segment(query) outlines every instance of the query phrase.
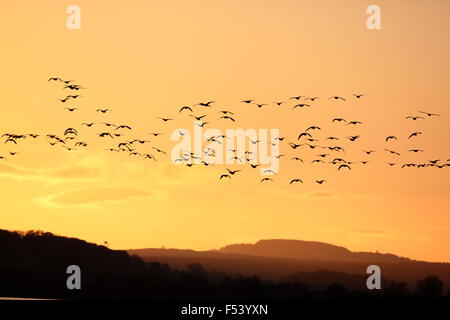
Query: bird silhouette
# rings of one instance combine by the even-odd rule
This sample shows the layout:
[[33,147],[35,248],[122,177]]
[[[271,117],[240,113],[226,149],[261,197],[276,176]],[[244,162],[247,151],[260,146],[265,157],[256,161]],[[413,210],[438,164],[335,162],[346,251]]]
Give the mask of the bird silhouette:
[[341,164],[338,168],[339,171],[341,168],[347,168],[351,170],[351,167],[347,164]]
[[175,119],[170,118],[158,117],[156,118],[160,119],[165,122],[170,121]]
[[179,111],[180,114],[183,110],[188,110],[192,112],[194,111],[188,106],[183,106]]
[[421,119],[425,119],[423,117],[419,116],[408,116],[405,118],[414,120]]
[[428,117],[435,116],[441,116],[438,114],[432,113],[421,111],[419,111],[419,112],[428,116]]
[[411,137],[416,137],[421,134],[424,134],[421,132],[415,132],[411,133],[408,137],[408,139],[413,138]]
[[225,116],[227,115],[221,117],[218,119],[227,119],[232,121],[235,122],[235,119],[229,116]]
[[231,170],[227,168],[225,169],[227,170],[229,174],[233,175],[237,173],[237,172],[241,172],[241,170]]
[[331,96],[328,100],[332,99],[337,100],[347,101],[346,100],[346,99],[342,97],[338,96]]
[[393,136],[390,136],[386,137],[385,141],[388,142],[390,140],[398,140],[397,137]]
[[215,102],[216,101],[209,101],[207,102],[201,102],[196,105],[198,105],[204,107],[211,107],[211,104]]
[[292,109],[294,109],[298,107],[302,108],[306,107],[310,107],[312,105],[308,104],[303,103],[299,104],[296,104],[295,107],[294,105]]

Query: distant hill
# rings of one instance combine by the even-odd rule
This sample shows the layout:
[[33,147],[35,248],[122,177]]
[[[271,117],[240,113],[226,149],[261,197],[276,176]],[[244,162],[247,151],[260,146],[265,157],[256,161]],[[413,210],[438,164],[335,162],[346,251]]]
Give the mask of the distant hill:
[[274,240],[261,240],[254,244],[235,244],[226,246],[218,250],[202,251],[171,249],[149,249],[127,250],[130,254],[137,254],[146,261],[158,261],[166,263],[175,268],[185,269],[190,263],[200,263],[207,269],[213,269],[221,272],[236,273],[247,275],[256,275],[269,280],[279,280],[294,279],[293,275],[298,275],[302,272],[310,273],[325,270],[341,273],[351,274],[360,277],[367,277],[366,270],[368,265],[375,264],[381,267],[383,277],[388,280],[405,281],[411,285],[430,274],[438,275],[445,283],[450,284],[450,263],[433,263],[413,260],[391,254],[363,252],[353,252],[345,248],[327,243],[295,240],[272,239]]
[[[157,299],[174,298],[178,299],[195,298],[271,298],[309,296],[323,297],[335,294],[351,294],[349,290],[358,290],[361,297],[368,293],[365,286],[366,268],[370,263],[381,266],[383,287],[392,280],[408,282],[410,288],[414,288],[417,281],[436,274],[445,284],[450,284],[450,264],[415,261],[391,255],[366,253],[354,253],[344,248],[323,243],[289,240],[262,240],[255,244],[245,244],[228,246],[219,250],[203,251],[172,249],[142,249],[125,251],[115,250],[74,238],[63,237],[40,231],[18,232],[0,230],[0,297],[69,298],[148,298]],[[67,267],[73,264],[80,266],[82,274],[82,290],[70,290],[66,287]]]
[[296,240],[274,239],[272,240],[261,240],[254,244],[232,244],[219,249],[219,252],[244,254],[258,256],[288,258],[333,261],[349,261],[370,262],[375,261],[392,262],[411,261],[406,258],[401,258],[392,254],[386,254],[363,252],[352,252],[346,248],[330,244],[319,242]]

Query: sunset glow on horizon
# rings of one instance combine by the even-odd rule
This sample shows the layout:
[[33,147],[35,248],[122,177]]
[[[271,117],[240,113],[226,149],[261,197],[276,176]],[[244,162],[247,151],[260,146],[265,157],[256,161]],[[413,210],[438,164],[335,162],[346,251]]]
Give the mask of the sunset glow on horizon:
[[[134,1],[132,5],[123,1],[99,1],[74,0],[81,9],[81,30],[68,30],[66,8],[73,2],[44,0],[37,2],[19,0],[0,4],[4,17],[0,22],[3,37],[0,85],[2,89],[0,133],[39,134],[37,139],[28,137],[17,144],[0,142],[0,173],[1,195],[0,228],[10,230],[42,230],[101,244],[107,241],[112,249],[132,249],[154,247],[207,250],[235,243],[252,243],[262,239],[295,239],[325,242],[345,247],[353,251],[378,251],[420,260],[450,262],[450,168],[400,168],[405,163],[425,163],[438,159],[444,164],[450,159],[450,97],[448,93],[450,2],[435,0],[424,5],[421,1],[376,1],[382,12],[382,30],[368,30],[366,8],[373,2],[350,0],[343,6],[332,0],[309,1]],[[196,116],[205,115],[209,125],[202,129],[277,129],[285,140],[280,143],[280,167],[272,182],[262,183],[259,170],[243,165],[186,166],[172,163],[169,154],[177,142],[170,139],[175,130],[195,131],[196,127],[189,111],[178,112],[182,106],[191,106]],[[70,151],[50,144],[46,134],[62,135],[67,128],[77,128],[80,139],[88,143],[88,147]],[[321,130],[309,131],[320,145],[340,145],[346,153],[322,149],[290,148],[288,142],[298,143],[297,136],[311,126],[319,126]],[[131,139],[150,140],[149,144],[136,144],[137,151],[153,153],[157,161],[106,150]],[[87,88],[76,92],[80,97],[66,104],[57,100],[75,93],[64,89],[60,83],[48,81],[51,76],[73,81]],[[356,162],[349,171],[328,164],[311,163],[315,158],[330,162],[333,157],[341,157]],[[110,131],[102,122],[131,126],[132,130],[122,129],[123,137],[99,137],[98,133]],[[299,101],[290,98],[298,95],[319,98],[308,107],[292,109]],[[219,119],[219,110],[233,110],[236,122]],[[333,117],[363,122],[353,126],[332,121]],[[228,179],[218,179],[227,169],[242,170]],[[200,102],[214,100],[213,108],[193,106]],[[269,105],[261,107],[240,102],[247,99]],[[324,142],[328,136],[340,137],[338,142]],[[384,149],[397,150],[402,156],[391,155]],[[346,102],[328,98],[335,95],[345,97]],[[434,112],[440,116],[428,116],[418,111]],[[294,178],[302,179],[303,183],[288,184]],[[345,137],[360,135],[354,143]],[[110,108],[108,113],[95,112],[100,108]],[[317,158],[320,153],[328,153],[330,158]],[[167,123],[156,117],[175,118]],[[296,156],[302,158],[303,164],[290,159]],[[424,119],[411,120],[406,116],[420,116]],[[423,132],[416,137],[408,138],[412,132]],[[399,140],[384,141],[391,134]],[[81,126],[85,122],[94,122],[93,127]],[[80,108],[71,113],[63,107]],[[365,93],[359,100],[351,94]],[[278,107],[275,101],[289,101]],[[368,156],[363,150],[377,150]],[[151,132],[164,133],[153,137]],[[409,152],[413,148],[424,152]]]

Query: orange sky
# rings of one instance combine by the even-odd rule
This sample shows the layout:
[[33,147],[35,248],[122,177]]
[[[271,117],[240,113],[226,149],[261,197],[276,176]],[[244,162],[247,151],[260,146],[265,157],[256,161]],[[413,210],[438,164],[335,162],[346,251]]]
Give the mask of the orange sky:
[[[265,238],[286,238],[329,242],[356,250],[389,252],[413,258],[434,261],[450,261],[450,182],[449,168],[404,169],[387,167],[385,161],[404,163],[450,158],[449,97],[448,93],[450,2],[444,0],[422,1],[375,1],[381,7],[382,30],[371,31],[366,28],[366,9],[372,1],[311,1],[133,1],[133,5],[125,1],[18,1],[0,3],[2,39],[0,123],[1,133],[62,134],[67,127],[76,127],[89,147],[83,150],[70,151],[51,147],[45,139],[21,141],[18,146],[1,142],[0,156],[12,150],[21,153],[0,163],[1,202],[0,228],[16,230],[41,229],[98,243],[108,241],[113,248],[167,247],[209,249],[237,242],[253,242]],[[282,143],[281,153],[304,158],[304,166],[283,158],[275,183],[260,184],[261,175],[247,167],[230,181],[218,181],[225,166],[187,168],[171,164],[168,157],[157,155],[158,163],[102,150],[117,145],[94,135],[105,129],[80,127],[84,121],[130,124],[134,129],[125,139],[145,138],[168,153],[174,145],[169,134],[176,128],[193,129],[192,117],[178,115],[179,106],[216,99],[214,111],[197,110],[196,114],[208,114],[214,128],[276,128],[291,141],[309,125],[319,125],[322,129],[315,137],[362,135],[356,142],[338,142],[348,150],[345,159],[373,161],[365,166],[355,165],[351,172],[338,171],[332,165],[308,164],[322,151],[292,150]],[[81,109],[70,114],[57,99],[71,93],[46,80],[51,76],[74,79],[86,88],[75,105]],[[237,103],[244,99],[255,99],[263,104],[285,99],[295,95],[320,96],[311,108],[298,110],[273,105],[261,108]],[[81,6],[82,30],[67,30],[65,10],[70,3]],[[237,124],[216,121],[212,114],[222,108],[236,112]],[[330,123],[333,116],[362,121],[363,125],[352,127]],[[442,115],[414,121],[404,118],[417,113],[420,109]],[[382,151],[386,146],[403,154],[399,159]],[[326,100],[331,94],[350,98],[347,102]],[[110,114],[100,115],[94,111],[101,106],[113,109]],[[156,116],[176,117],[173,123],[163,124]],[[414,131],[423,131],[424,135],[408,141],[407,136]],[[398,135],[399,142],[383,142],[387,135]],[[301,177],[305,184],[289,185],[289,179]],[[350,94],[360,92],[369,94],[357,101]],[[363,155],[362,149],[378,149],[372,156]],[[414,148],[425,149],[424,153],[414,154],[405,151]],[[161,137],[148,136],[149,131],[165,132]],[[325,185],[314,184],[314,179],[328,179]]]

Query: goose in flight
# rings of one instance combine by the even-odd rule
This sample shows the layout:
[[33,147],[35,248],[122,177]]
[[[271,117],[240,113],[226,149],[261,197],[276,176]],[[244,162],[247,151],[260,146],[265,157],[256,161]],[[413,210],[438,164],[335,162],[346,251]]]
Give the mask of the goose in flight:
[[313,102],[317,99],[321,98],[319,97],[308,97],[303,100],[309,100]]
[[298,140],[300,140],[303,136],[307,136],[312,137],[311,134],[310,134],[307,132],[303,132],[301,133],[300,133],[297,139]]
[[298,182],[302,183],[304,182],[300,179],[296,178],[297,179],[292,179],[290,182],[290,184]]
[[235,122],[235,119],[229,116],[226,115],[219,118],[220,119],[227,119],[232,121]]
[[133,140],[128,143],[132,144],[136,142],[141,143],[139,144],[150,143],[150,141],[148,140],[143,140],[135,139]]
[[155,161],[156,161],[155,157],[153,155],[149,154],[144,154],[143,157],[144,161],[146,159],[151,159]]
[[317,126],[312,126],[308,127],[305,131],[305,132],[309,130],[321,130],[321,128]]
[[121,129],[125,129],[132,130],[132,128],[130,126],[126,125],[120,125],[116,127],[115,130]]
[[108,136],[112,138],[114,137],[108,132],[104,132],[102,133],[98,133],[98,136],[103,138],[104,137]]
[[200,127],[203,127],[207,124],[209,124],[209,122],[203,122],[201,123],[196,123],[194,124]]
[[353,125],[362,124],[362,122],[358,121],[349,121],[351,122],[347,123],[347,125]]
[[234,115],[234,113],[230,111],[224,110],[222,110],[217,113],[220,113],[225,114],[225,115],[229,114]]
[[166,152],[158,148],[154,147],[151,148],[155,150],[159,153],[168,154]]
[[361,97],[367,95],[365,94],[353,94],[352,95],[356,97],[354,98],[360,99]]
[[93,123],[81,123],[81,125],[84,125],[88,127],[92,127],[95,123],[91,122]]
[[419,152],[423,152],[423,150],[419,149],[412,149],[407,151],[412,152],[416,153]]
[[419,116],[408,116],[404,118],[409,119],[416,120],[419,119],[425,119],[423,117]]
[[441,116],[439,114],[429,113],[430,112],[418,111],[421,113],[426,115],[430,117],[433,116]]
[[410,134],[408,138],[409,139],[413,137],[417,137],[419,135],[424,133],[421,132],[414,132]]
[[267,105],[267,104],[262,103],[264,104],[254,103],[257,107],[258,105],[258,108],[260,108]]
[[198,105],[204,107],[211,107],[211,104],[215,102],[216,101],[210,101],[206,102],[201,102],[195,105]]
[[78,147],[76,146],[87,147],[88,145],[88,144],[82,141],[80,141],[74,144],[76,145],[73,146]]
[[342,97],[338,96],[331,96],[328,100],[332,99],[337,100],[347,101],[346,100],[346,99]]
[[342,122],[347,122],[345,119],[341,118],[334,118],[332,121],[333,124],[335,121]]
[[301,144],[299,144],[289,143],[289,146],[293,149],[295,149],[303,145]]
[[64,131],[64,135],[72,134],[77,135],[78,133],[76,129],[72,128],[68,128]]
[[356,140],[361,136],[357,135],[355,136],[351,136],[347,137],[349,140],[353,142],[354,141]]
[[202,121],[200,120],[208,115],[206,115],[196,116],[191,114],[190,116],[194,118],[198,121]]
[[295,107],[294,105],[292,109],[294,109],[298,107],[302,108],[305,107],[309,107],[312,105],[308,104],[303,103],[299,104],[296,104]]
[[97,109],[96,112],[106,113],[107,112],[112,111],[109,109]]
[[77,91],[81,89],[86,89],[78,85],[69,85],[71,84],[64,86],[63,90],[64,89],[67,89],[65,88],[72,90],[77,90]]
[[184,106],[180,108],[179,113],[180,113],[184,110],[188,110],[192,112],[194,111],[188,106]]
[[347,164],[341,164],[338,168],[339,171],[341,168],[347,168],[351,170],[351,167]]
[[237,174],[235,173],[242,171],[240,170],[231,170],[227,168],[225,169],[229,172],[228,173],[232,175]]
[[316,145],[313,145],[306,143],[304,144],[307,145],[310,149],[314,149],[320,146]]
[[160,117],[158,117],[156,118],[160,119],[165,122],[170,121],[175,119]]
[[265,177],[266,178],[264,178],[259,182],[269,181],[273,182],[273,179]]
[[288,100],[294,100],[292,99],[299,100],[303,97],[305,96],[295,96],[293,97],[292,97]]
[[223,178],[227,178],[231,179],[231,176],[227,174],[223,174],[220,176],[220,180]]
[[13,142],[14,144],[18,144],[17,143],[14,138],[7,138],[7,141],[6,139],[5,144],[9,142]]
[[241,102],[244,103],[249,104],[255,101],[256,100],[250,99],[246,100],[242,100]]
[[392,154],[394,154],[400,156],[400,153],[397,152],[392,150],[386,149],[384,150]]
[[69,95],[65,98],[78,99],[76,98],[81,97],[83,96],[76,94],[78,95]]
[[72,112],[79,109],[79,108],[74,107],[70,108],[71,107],[66,107],[63,109],[69,110],[67,111]]
[[388,142],[390,140],[395,140],[393,139],[398,140],[396,136],[389,136],[387,137],[386,137],[385,141]]
[[293,157],[291,160],[299,161],[303,163],[304,162],[301,158],[297,157]]
[[369,155],[374,152],[376,152],[376,150],[371,150],[367,151],[363,150],[363,152],[364,152],[368,155]]
[[316,180],[315,182],[319,184],[322,184],[328,180]]

